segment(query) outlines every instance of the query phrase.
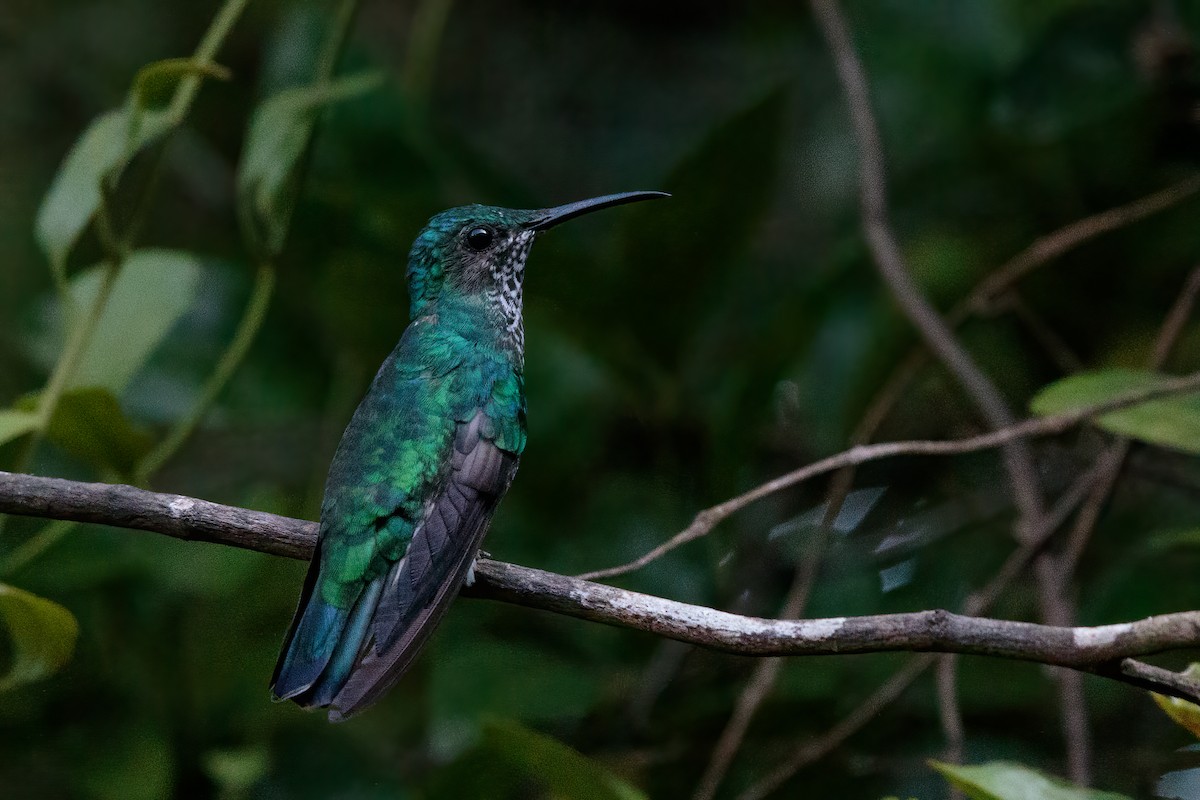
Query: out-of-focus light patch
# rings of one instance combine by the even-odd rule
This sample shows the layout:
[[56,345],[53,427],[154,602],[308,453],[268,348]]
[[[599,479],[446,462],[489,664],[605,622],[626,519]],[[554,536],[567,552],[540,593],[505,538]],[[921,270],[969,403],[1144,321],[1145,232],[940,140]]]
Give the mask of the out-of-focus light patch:
[[875,554],[880,555],[894,549],[913,546],[917,542],[925,538],[928,533],[927,526],[919,520],[913,525],[908,525],[909,520],[899,518],[894,525],[895,531],[884,537],[875,548]]
[[902,588],[912,582],[916,571],[916,558],[911,558],[879,571],[881,592],[886,593]]
[[[832,524],[832,529],[842,535],[849,534],[857,528],[878,502],[886,491],[885,487],[875,487],[852,491],[848,494]],[[775,526],[768,532],[768,540],[772,541],[804,531],[811,530],[819,526],[827,513],[828,503],[823,503],[785,522]]]
[[1163,773],[1157,782],[1155,789],[1156,797],[1166,800],[1200,800],[1200,767]]

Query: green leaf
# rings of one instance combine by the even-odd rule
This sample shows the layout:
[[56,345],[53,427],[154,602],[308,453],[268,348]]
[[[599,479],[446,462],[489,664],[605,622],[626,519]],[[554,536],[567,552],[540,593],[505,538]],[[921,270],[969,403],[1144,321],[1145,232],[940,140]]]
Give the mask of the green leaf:
[[1144,540],[1144,546],[1148,551],[1159,552],[1176,548],[1193,547],[1200,546],[1200,528],[1184,528],[1176,530],[1169,530],[1164,532],[1153,534]]
[[78,624],[71,612],[56,603],[10,586],[0,584],[0,621],[7,630],[11,642],[12,660],[6,673],[0,675],[0,692],[47,677],[62,668],[72,657],[78,633]]
[[484,730],[484,747],[549,790],[552,796],[561,800],[644,800],[647,796],[597,763],[558,741],[513,721],[487,721]]
[[373,72],[346,77],[326,84],[286,89],[264,100],[255,111],[250,122],[237,177],[239,212],[245,234],[257,250],[268,256],[278,253],[285,239],[294,203],[298,169],[310,139],[319,112],[328,105],[362,95],[380,86],[383,79]]
[[[1172,720],[1198,738],[1200,738],[1200,705],[1175,697],[1170,697],[1156,693],[1151,693],[1153,700],[1167,715]],[[1193,680],[1200,680],[1200,663],[1192,662],[1182,673],[1184,677]]]
[[[149,435],[133,426],[124,414],[116,397],[107,389],[99,387],[86,387],[64,393],[47,428],[47,437],[69,454],[102,470],[112,470],[122,477],[129,477],[142,457],[153,447],[153,441]],[[38,395],[30,395],[20,401],[21,406],[37,407]]]
[[[199,287],[202,270],[201,260],[193,254],[163,249],[137,250],[128,257],[111,290],[101,316],[85,348],[68,388],[102,387],[119,396],[134,376],[193,302]],[[107,266],[98,265],[86,269],[71,279],[69,288],[77,309],[91,308],[101,287]],[[67,337],[63,334],[68,314],[59,305],[50,318],[44,336],[52,342],[51,346],[38,349],[56,352]]]
[[1037,771],[1016,763],[998,761],[975,766],[961,766],[930,760],[930,765],[939,772],[954,786],[962,790],[971,800],[1130,800],[1124,795],[1078,787],[1060,779],[1049,777]]
[[65,282],[67,259],[72,248],[102,205],[105,188],[114,186],[133,157],[162,138],[181,121],[169,112],[155,108],[183,77],[194,75],[228,78],[228,70],[218,65],[187,59],[167,59],[142,66],[135,78],[126,105],[98,116],[76,141],[60,166],[39,210],[35,226],[36,237],[58,282]]
[[164,105],[170,100],[181,79],[188,76],[198,76],[227,81],[231,76],[230,70],[218,64],[198,61],[193,58],[170,58],[153,62],[144,66],[137,72],[130,91],[130,102],[133,106],[143,108],[152,108]]
[[164,112],[143,109],[139,114],[140,120],[135,127],[129,108],[121,108],[101,115],[94,120],[71,148],[55,176],[39,210],[35,225],[36,238],[49,261],[52,270],[59,282],[65,282],[67,258],[73,246],[101,206],[104,188],[118,178],[134,154],[162,137],[171,127]]
[[38,418],[37,414],[27,410],[0,410],[0,446],[35,430],[38,426]]
[[[1145,442],[1200,455],[1200,392],[1154,400],[1102,415],[1095,420],[1097,425],[1112,433],[1137,439]],[[1170,378],[1154,372],[1115,368],[1073,375],[1046,386],[1030,402],[1033,413],[1044,416],[1068,412],[1107,401],[1135,391],[1163,385]]]

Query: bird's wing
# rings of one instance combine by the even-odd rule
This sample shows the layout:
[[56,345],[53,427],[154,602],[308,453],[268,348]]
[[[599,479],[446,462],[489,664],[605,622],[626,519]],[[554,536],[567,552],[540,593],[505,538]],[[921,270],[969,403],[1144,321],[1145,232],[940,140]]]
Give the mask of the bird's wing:
[[495,508],[516,472],[517,456],[500,448],[485,435],[490,419],[480,410],[472,420],[457,425],[450,470],[438,495],[429,504],[403,557],[394,563],[384,579],[368,635],[345,684],[332,699],[331,719],[343,719],[375,702],[407,670],[440,621],[475,560]]
[[398,678],[420,649],[468,572],[497,502],[511,480],[524,440],[524,403],[520,376],[493,360],[464,359],[435,339],[424,342],[411,325],[395,354],[385,364],[348,427],[332,465],[322,510],[321,537],[300,604],[271,683],[276,695],[307,706],[337,706],[343,717],[368,705]]

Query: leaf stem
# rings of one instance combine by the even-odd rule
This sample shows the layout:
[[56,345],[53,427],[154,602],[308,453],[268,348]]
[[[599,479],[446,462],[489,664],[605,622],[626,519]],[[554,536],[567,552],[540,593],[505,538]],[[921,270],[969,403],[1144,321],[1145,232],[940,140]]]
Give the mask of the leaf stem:
[[37,410],[37,425],[19,462],[27,463],[48,426],[81,360],[91,336],[99,322],[120,271],[123,261],[115,257],[107,261],[95,299],[83,317],[67,321],[70,335],[50,377],[39,399]]
[[[177,423],[159,445],[144,458],[136,473],[136,484],[147,485],[151,477],[174,456],[199,425],[245,358],[264,321],[276,283],[276,270],[272,258],[263,258],[259,265],[251,295],[233,338],[208,379],[196,403],[188,414]],[[359,0],[341,0],[329,34],[323,45],[314,76],[319,86],[329,85],[342,54],[359,7]],[[205,62],[215,54],[215,47],[206,52],[203,41],[195,56],[196,60]],[[231,0],[213,25],[214,30],[236,0]],[[309,148],[315,132],[310,130]],[[201,76],[189,76],[198,82]]]
[[[128,254],[135,246],[132,229],[124,236],[119,236],[112,230],[109,209],[108,187],[103,182],[100,188],[102,201],[94,224],[102,243],[108,251],[107,266],[96,298],[80,324],[72,326],[70,336],[41,395],[38,406],[38,424],[16,462],[18,471],[24,471],[31,462],[62,397],[75,373],[90,338],[104,311],[109,296]],[[250,0],[226,0],[202,38],[194,53],[194,59],[201,62],[211,62]],[[177,86],[169,107],[174,126],[181,124],[190,110],[204,75],[187,75]],[[55,274],[55,282],[65,314],[77,317],[66,276]],[[146,186],[138,207],[145,207],[146,196],[152,191],[158,181],[151,180]],[[7,517],[0,514],[0,535],[4,531]]]
[[[202,64],[206,64],[212,61],[250,0],[226,0],[209,26],[193,54],[193,60]],[[188,74],[181,80],[169,105],[169,110],[173,123],[177,125],[181,124],[189,111],[202,83],[206,76],[202,74]]]
[[11,554],[0,566],[0,575],[7,576],[15,573],[34,560],[62,538],[79,523],[73,521],[57,520],[45,526],[15,549]]
[[346,44],[359,8],[359,0],[343,0],[339,5],[334,22],[324,43],[315,68],[316,72],[315,76],[319,84],[326,84],[331,81]]
[[[39,427],[26,451],[25,462],[31,457],[41,433],[43,433],[76,369],[90,337],[101,317],[109,296],[126,258],[135,245],[126,237],[119,236],[112,229],[106,187],[102,186],[102,203],[97,215],[96,224],[102,240],[110,250],[106,268],[100,288],[82,323],[73,328],[71,336],[55,367],[39,402]],[[203,37],[194,54],[196,61],[207,62],[213,58],[247,4],[250,0],[226,0]],[[170,104],[173,119],[180,125],[190,109],[202,81],[203,75],[189,75],[180,81]]]
[[264,321],[276,283],[276,270],[271,262],[264,262],[258,268],[250,297],[233,338],[206,382],[196,403],[186,416],[179,420],[164,439],[143,459],[136,472],[136,484],[147,485],[151,476],[161,468],[179,449],[203,419],[244,360]]

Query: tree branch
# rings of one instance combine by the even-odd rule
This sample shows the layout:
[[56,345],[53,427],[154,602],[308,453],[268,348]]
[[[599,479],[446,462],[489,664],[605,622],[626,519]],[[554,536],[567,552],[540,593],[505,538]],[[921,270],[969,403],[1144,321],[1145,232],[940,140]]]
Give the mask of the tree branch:
[[[1200,612],[1181,612],[1113,625],[1068,628],[960,615],[941,610],[855,617],[806,620],[771,620],[742,616],[497,561],[479,559],[476,584],[465,595],[487,598],[654,634],[719,651],[748,656],[809,656],[904,651],[987,655],[1066,667],[1103,676],[1170,695],[1200,702],[1200,685],[1173,672],[1129,668],[1129,658],[1200,646]],[[0,512],[102,524],[156,532],[182,539],[220,543],[292,558],[310,557],[316,537],[316,523],[176,495],[160,494],[132,487],[0,472]]]
[[[759,800],[774,791],[801,769],[823,758],[868,724],[906,691],[936,660],[936,655],[924,654],[914,656],[841,720],[826,731],[801,745],[781,764],[743,791],[737,800]],[[1094,467],[1074,481],[1045,514],[1035,536],[1019,545],[1009,556],[985,586],[968,597],[961,610],[964,615],[975,616],[986,613],[1044,547],[1080,504],[1100,473],[1100,468]]]
[[955,440],[921,440],[889,442],[857,446],[779,476],[748,491],[697,513],[691,524],[662,544],[626,564],[581,574],[579,578],[589,580],[610,578],[636,571],[680,546],[705,536],[723,520],[755,502],[777,492],[823,474],[877,460],[904,455],[951,455],[968,453],[1001,446],[1020,439],[1061,433],[1085,420],[1116,410],[1151,400],[1200,388],[1200,372],[1170,380],[1155,387],[1134,391],[1095,405],[1056,415],[1025,420],[1010,426],[979,435]]

